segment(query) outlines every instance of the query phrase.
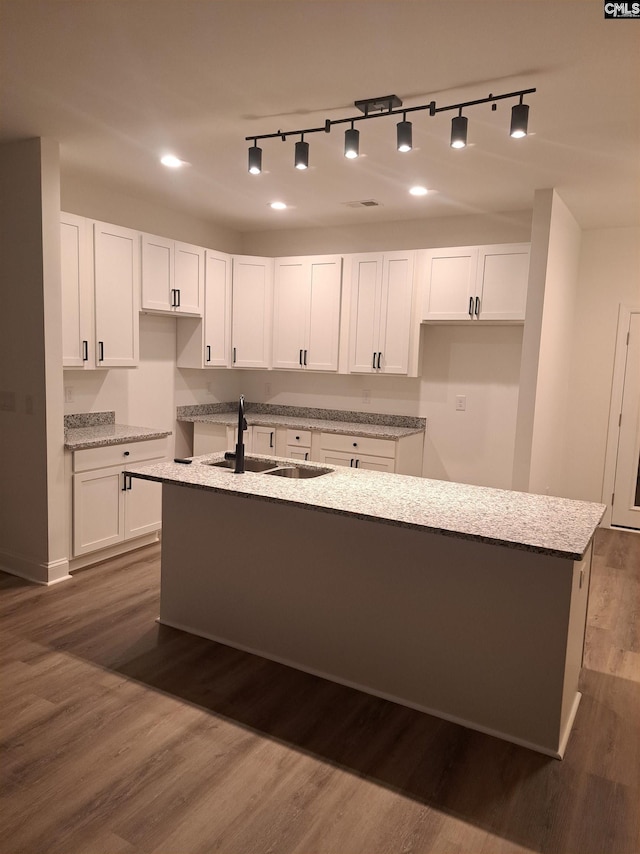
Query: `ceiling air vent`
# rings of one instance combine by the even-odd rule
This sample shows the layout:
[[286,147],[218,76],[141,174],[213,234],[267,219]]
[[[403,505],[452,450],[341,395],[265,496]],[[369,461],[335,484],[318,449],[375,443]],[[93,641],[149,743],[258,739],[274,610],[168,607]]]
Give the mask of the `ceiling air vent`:
[[343,204],[348,207],[354,208],[367,207],[372,207],[381,206],[381,203],[373,199],[369,199],[367,200],[360,200],[344,202]]

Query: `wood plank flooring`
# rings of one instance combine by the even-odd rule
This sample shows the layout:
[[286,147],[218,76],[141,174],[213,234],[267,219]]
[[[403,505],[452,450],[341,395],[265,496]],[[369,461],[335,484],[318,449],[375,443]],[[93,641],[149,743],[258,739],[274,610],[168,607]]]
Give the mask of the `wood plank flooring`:
[[159,626],[159,550],[156,545],[76,574],[72,580],[46,589],[0,574],[1,735],[0,854],[395,854],[639,854],[640,845],[640,535],[602,530],[597,535],[591,590],[582,701],[564,760],[558,761],[235,650]]

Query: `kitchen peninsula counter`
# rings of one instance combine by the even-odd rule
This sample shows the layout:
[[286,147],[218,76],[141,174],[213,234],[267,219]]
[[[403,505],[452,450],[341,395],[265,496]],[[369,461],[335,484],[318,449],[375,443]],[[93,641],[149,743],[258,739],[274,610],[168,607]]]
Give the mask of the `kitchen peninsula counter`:
[[265,657],[557,757],[563,756],[579,704],[578,680],[582,662],[592,538],[605,509],[603,505],[340,467],[316,478],[300,479],[253,473],[238,474],[204,464],[223,458],[218,454],[195,458],[191,464],[163,463],[127,468],[128,475],[163,482],[163,523],[160,622]]
[[[238,477],[226,469],[217,468],[207,463],[223,460],[224,454],[197,456],[190,465],[169,462],[129,469],[128,473],[142,478],[285,504],[388,524],[578,560],[583,557],[605,510],[604,505],[547,496],[335,466],[329,474],[316,478],[293,480],[248,472]],[[307,468],[327,468],[319,464],[304,463]],[[256,459],[268,459],[259,455],[250,455]]]

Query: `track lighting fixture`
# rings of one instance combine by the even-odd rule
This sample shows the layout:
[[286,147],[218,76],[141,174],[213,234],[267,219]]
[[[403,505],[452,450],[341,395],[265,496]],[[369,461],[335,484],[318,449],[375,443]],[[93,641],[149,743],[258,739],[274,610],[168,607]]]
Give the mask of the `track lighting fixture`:
[[412,148],[412,123],[406,120],[406,112],[403,116],[403,120],[397,124],[397,150],[400,152],[409,152]]
[[356,159],[359,155],[359,131],[353,127],[353,121],[352,123],[352,127],[345,132],[345,139],[344,156],[349,159]]
[[258,140],[254,139],[254,145],[249,148],[248,161],[248,171],[252,174],[260,174],[262,170],[262,149],[256,145]]
[[456,110],[459,114],[452,119],[450,145],[454,148],[464,148],[467,143],[468,118],[462,114],[463,110],[483,104],[491,104],[492,110],[496,109],[497,101],[519,98],[519,103],[512,107],[510,135],[515,138],[527,136],[529,106],[523,103],[524,96],[536,92],[535,87],[497,95],[490,93],[487,97],[444,106],[437,106],[435,101],[413,107],[403,107],[401,99],[394,95],[355,101],[354,105],[363,115],[339,119],[326,119],[321,126],[291,131],[283,131],[247,137],[253,144],[249,149],[249,173],[258,174],[262,171],[262,150],[257,144],[258,140],[279,138],[283,141],[293,135],[301,137],[295,146],[295,168],[308,169],[309,157],[309,146],[304,137],[309,134],[322,132],[329,133],[334,125],[347,123],[351,125],[345,132],[344,156],[353,160],[359,156],[359,132],[355,127],[356,122],[397,114],[403,118],[397,124],[397,150],[403,152],[412,150],[412,122],[406,119],[409,112],[427,111],[431,117],[441,112]]
[[462,110],[460,109],[459,115],[453,118],[451,124],[451,139],[450,144],[453,149],[460,149],[466,147],[467,143],[467,134],[468,118],[462,115]]
[[295,145],[295,168],[302,170],[307,170],[309,163],[309,144],[304,141],[304,137],[302,135],[301,138]]
[[511,138],[521,138],[527,135],[529,106],[523,103],[523,95],[520,95],[520,102],[512,107],[511,117],[510,134]]

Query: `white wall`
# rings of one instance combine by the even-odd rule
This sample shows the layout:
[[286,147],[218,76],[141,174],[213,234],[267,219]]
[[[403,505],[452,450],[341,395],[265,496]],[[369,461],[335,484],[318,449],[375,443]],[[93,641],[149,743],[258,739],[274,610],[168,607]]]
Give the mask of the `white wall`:
[[581,230],[571,213],[554,189],[536,192],[532,230],[532,247],[527,304],[527,318],[523,340],[514,476],[514,485],[518,488],[541,494],[564,495],[566,490],[565,452],[568,441],[567,415],[568,411],[569,378],[577,296]]
[[[423,326],[423,352],[419,415],[427,418],[427,434],[425,447],[423,475],[432,478],[511,489],[512,483],[522,332],[522,326],[481,326],[470,324],[458,326]],[[456,398],[459,394],[466,398],[466,410],[456,411]]]
[[240,236],[237,232],[216,225],[165,205],[161,202],[135,197],[128,189],[100,182],[95,178],[73,172],[63,174],[61,181],[61,209],[74,214],[107,222],[230,253],[238,253],[240,249]]
[[247,233],[241,236],[243,253],[268,256],[283,256],[301,254],[324,254],[412,249],[514,242],[529,242],[531,233],[532,211],[511,212],[500,214],[483,214],[374,224],[364,222],[367,212],[363,210],[363,225],[332,228],[309,228]]
[[603,500],[602,489],[619,304],[640,306],[640,228],[623,228],[584,231],[580,261],[578,300],[575,309],[575,322],[570,373],[567,420],[566,473],[565,495],[572,498],[597,501]]
[[0,146],[0,232],[3,284],[0,318],[0,435],[0,490],[0,565],[19,575],[41,582],[52,582],[68,575],[68,520],[64,488],[61,302],[59,216],[59,146],[51,140],[32,139]]

